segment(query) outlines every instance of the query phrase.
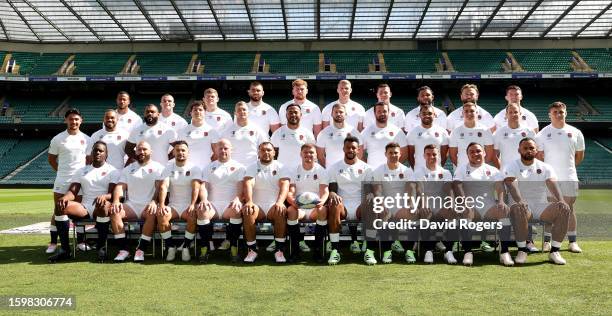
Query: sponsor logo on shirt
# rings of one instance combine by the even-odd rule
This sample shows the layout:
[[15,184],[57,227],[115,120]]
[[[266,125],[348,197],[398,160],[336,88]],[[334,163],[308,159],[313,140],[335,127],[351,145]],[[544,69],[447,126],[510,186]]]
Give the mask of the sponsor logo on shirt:
[[482,133],[480,132],[478,132],[477,135],[478,137],[482,137]]
[[157,134],[160,135],[162,135],[162,130],[158,130]]

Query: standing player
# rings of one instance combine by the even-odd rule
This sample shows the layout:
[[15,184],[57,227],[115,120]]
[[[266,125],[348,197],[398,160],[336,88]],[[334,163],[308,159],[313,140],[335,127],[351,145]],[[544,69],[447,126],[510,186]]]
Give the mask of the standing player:
[[[424,198],[430,197],[439,198],[451,197],[451,183],[453,178],[451,173],[439,164],[439,159],[440,151],[437,145],[433,144],[428,144],[423,148],[424,164],[414,168],[414,181],[416,181],[416,192],[418,197],[422,193]],[[428,205],[419,207],[423,208],[428,207],[428,210],[420,210],[421,213],[430,214],[433,221],[440,221],[453,220],[457,218],[457,213],[450,208],[446,208],[442,205]],[[458,240],[458,236],[455,238],[451,237],[449,232],[446,236],[446,241],[442,242],[442,247],[438,247],[440,250],[445,251],[444,260],[450,264],[456,264],[457,262],[452,253],[452,243],[448,240]],[[422,244],[425,250],[424,263],[433,263],[433,252],[436,242],[428,239],[427,233]]]
[[[571,252],[578,253],[583,252],[577,243],[577,235],[576,230],[577,224],[576,215],[574,209],[574,204],[578,195],[578,187],[577,166],[583,161],[585,153],[585,146],[584,137],[581,131],[574,127],[566,123],[567,107],[564,103],[558,101],[553,103],[549,107],[549,116],[552,122],[535,136],[540,150],[538,158],[546,163],[551,165],[557,176],[562,194],[565,201],[569,206],[571,211],[569,219],[568,229],[569,249]],[[545,233],[545,251],[550,245],[550,233]]]
[[280,120],[278,114],[274,108],[262,100],[264,94],[263,85],[259,82],[255,81],[250,84],[248,92],[250,100],[247,104],[248,106],[249,120],[259,127],[265,135],[269,135],[270,132],[273,132],[280,127]]
[[185,119],[178,114],[174,113],[175,101],[173,96],[169,94],[164,94],[161,98],[160,102],[160,106],[162,110],[158,120],[168,125],[176,131],[178,131],[182,129],[188,125]]
[[129,164],[135,160],[135,153],[134,149],[137,143],[141,141],[146,141],[152,148],[152,159],[157,162],[165,166],[169,159],[169,153],[171,145],[177,138],[177,133],[173,128],[159,121],[159,113],[157,107],[153,104],[149,104],[145,106],[144,118],[145,116],[145,124],[142,124],[131,132],[125,147],[125,152],[130,158],[128,161]]
[[[109,109],[104,113],[104,128],[97,131],[91,136],[91,141],[102,141],[106,144],[107,150],[107,162],[117,169],[119,170],[123,169],[125,154],[125,146],[129,136],[129,132],[125,130],[117,128],[117,121],[118,115],[116,110]],[[91,152],[91,148],[88,148],[88,152]]]
[[[530,111],[522,106],[522,102],[523,98],[522,91],[520,87],[515,85],[511,85],[506,88],[506,93],[505,98],[508,104],[518,104],[521,113],[519,122],[521,126],[526,126],[535,133],[537,133],[539,129],[538,121],[536,116]],[[506,109],[502,109],[500,112],[495,115],[494,120],[496,129],[500,129],[508,124],[509,118],[507,115]]]
[[[372,170],[369,165],[358,158],[360,148],[359,139],[354,136],[350,135],[345,138],[343,145],[344,159],[339,161],[332,165],[327,169],[329,177],[329,189],[328,216],[329,234],[332,250],[328,260],[328,264],[333,265],[338,264],[342,260],[338,251],[340,238],[341,224],[342,219],[357,220],[361,210],[362,182],[369,181],[371,177]],[[357,253],[360,251],[358,242],[356,238],[357,233],[356,226],[349,226],[351,230],[352,243],[351,244],[351,251]]]
[[271,138],[271,141],[275,148],[275,150],[278,154],[278,160],[287,168],[292,170],[300,164],[300,162],[296,157],[300,156],[301,147],[306,143],[315,144],[316,142],[314,136],[310,130],[301,126],[301,122],[302,112],[300,106],[296,104],[292,104],[286,107],[286,125],[282,126],[274,132]]
[[[315,232],[315,252],[314,256],[316,261],[323,261],[322,257],[323,245],[326,232],[327,220],[327,208],[325,204],[329,195],[329,189],[328,172],[316,162],[316,150],[314,144],[304,144],[300,150],[301,164],[295,168],[290,168],[291,178],[291,182],[287,199],[289,206],[287,210],[287,219],[288,231],[291,241],[291,258],[294,263],[299,257],[299,252],[309,252],[310,248],[307,246],[300,233],[299,224],[299,220],[310,221],[316,221]],[[296,199],[303,192],[311,192],[319,195],[319,202],[313,209],[303,209],[298,206]]]
[[[174,261],[177,249],[173,242],[171,230],[171,221],[175,220],[179,218],[187,222],[181,256],[183,261],[190,261],[191,257],[189,251],[189,247],[195,236],[196,228],[197,206],[196,204],[199,196],[200,186],[201,169],[190,162],[189,149],[188,144],[184,141],[177,141],[174,145],[173,152],[175,159],[167,164],[161,176],[162,180],[159,192],[157,219],[158,228],[167,250],[167,254],[166,261]],[[166,206],[166,198],[169,197],[169,204]]]
[[321,112],[318,106],[306,98],[308,93],[308,86],[307,82],[301,79],[297,79],[292,82],[292,93],[294,98],[281,105],[279,109],[279,115],[281,123],[285,125],[288,124],[287,109],[290,105],[296,104],[300,106],[302,121],[302,126],[313,133],[315,137],[318,135],[322,128],[321,124]]
[[[69,216],[75,218],[95,218],[98,235],[97,245],[99,262],[106,261],[106,253],[105,244],[108,233],[108,226],[109,220],[108,213],[110,206],[111,193],[115,185],[119,178],[119,171],[106,162],[107,149],[105,142],[97,141],[92,147],[91,155],[93,163],[82,168],[77,172],[67,193],[59,199],[58,203],[60,216],[56,216],[56,223],[63,220],[57,218]],[[70,255],[68,230],[62,230],[59,237],[62,242],[62,248],[58,253],[48,258],[50,263],[69,258]],[[74,201],[82,189],[82,203]]]
[[536,137],[533,131],[530,127],[520,124],[520,119],[522,115],[520,105],[515,103],[510,103],[506,108],[505,118],[507,116],[507,124],[497,128],[493,136],[494,142],[494,147],[496,154],[499,158],[502,166],[512,162],[520,157],[518,150],[519,146],[518,145],[521,140],[526,137],[532,138]]
[[203,100],[205,107],[205,122],[209,125],[214,129],[218,131],[223,131],[232,123],[232,119],[230,114],[226,111],[218,107],[219,97],[218,91],[212,88],[207,88],[204,92]]
[[[477,108],[478,121],[488,129],[493,130],[495,129],[495,123],[491,114],[481,107],[477,105],[479,96],[479,92],[477,86],[473,84],[466,84],[461,88],[461,92],[460,96],[462,104],[473,103]],[[446,127],[448,131],[453,131],[457,127],[462,125],[464,121],[464,116],[463,107],[457,108],[447,116],[447,125]]]
[[354,127],[359,131],[363,131],[363,122],[365,115],[365,108],[360,104],[350,99],[350,96],[352,92],[351,82],[348,80],[340,80],[337,87],[337,92],[339,97],[337,101],[332,102],[325,106],[322,112],[322,128],[329,126],[333,118],[333,108],[336,104],[340,104],[344,105],[346,112],[346,120],[348,124]]
[[[395,142],[391,142],[384,146],[384,154],[387,162],[380,165],[373,171],[371,179],[377,183],[374,187],[374,194],[378,196],[395,196],[399,194],[409,193],[411,195],[412,191],[409,186],[409,182],[413,177],[413,170],[400,163],[401,151],[401,145]],[[414,263],[416,259],[412,250],[414,245],[414,241],[409,242],[406,249],[397,239],[393,244],[390,240],[381,241],[381,246],[384,251],[382,259],[383,263],[392,263],[392,251],[400,253],[405,253],[405,260],[409,263]],[[418,215],[415,213],[411,214],[405,209],[387,208],[385,215],[386,218],[403,219],[416,219],[411,215]],[[363,259],[369,264],[368,259],[369,256],[367,252]],[[390,235],[385,238],[398,237]],[[371,255],[373,254],[372,250],[367,250]]]
[[[48,152],[48,161],[53,170],[58,172],[53,187],[54,211],[54,215],[51,220],[50,230],[51,240],[45,253],[50,254],[56,252],[58,234],[63,235],[64,231],[68,231],[68,217],[60,214],[58,203],[59,199],[68,191],[72,179],[79,169],[84,167],[88,158],[86,150],[89,144],[90,139],[87,135],[80,131],[80,126],[82,122],[82,117],[80,113],[77,109],[69,109],[65,114],[65,122],[67,129],[57,135],[51,140]],[[62,248],[69,249],[68,239],[62,242]]]
[[417,89],[418,93],[417,100],[418,106],[413,109],[406,114],[405,121],[403,126],[406,133],[409,134],[412,130],[414,128],[420,125],[422,121],[420,113],[423,108],[427,108],[431,107],[433,111],[433,120],[432,124],[444,128],[446,127],[446,116],[445,112],[433,106],[434,96],[433,92],[429,86],[423,86]]
[[[158,208],[158,191],[164,166],[151,159],[152,154],[150,145],[145,141],[139,141],[135,148],[136,156],[136,161],[123,169],[119,180],[113,191],[113,199],[110,213],[112,230],[117,244],[120,250],[114,260],[116,262],[123,262],[130,257],[124,227],[124,220],[130,221],[140,219],[144,220],[141,230],[141,236],[135,251],[134,262],[144,262],[144,253],[147,249],[152,237],[155,227]],[[119,201],[122,197],[126,197],[124,202]]]
[[243,209],[244,233],[249,251],[244,261],[249,263],[254,262],[257,257],[256,244],[256,221],[266,218],[272,222],[274,226],[274,243],[268,247],[273,247],[274,255],[276,263],[282,263],[286,262],[284,255],[285,248],[284,248],[286,228],[286,208],[284,203],[288,194],[289,186],[289,176],[286,172],[281,163],[274,159],[275,153],[274,146],[269,142],[264,142],[259,145],[259,160],[247,167],[244,179],[244,191],[245,201]]
[[485,150],[487,162],[492,162],[494,166],[499,166],[499,161],[494,153],[493,138],[492,134],[487,127],[481,124],[478,120],[478,108],[476,104],[469,102],[463,105],[462,110],[464,123],[458,126],[452,131],[449,142],[449,155],[453,164],[457,167],[468,163],[467,147],[470,143],[475,142],[481,144]]
[[425,165],[425,160],[422,154],[426,145],[434,144],[439,149],[438,158],[440,159],[437,164],[444,165],[446,162],[448,150],[449,137],[448,133],[444,127],[439,125],[435,124],[435,116],[434,107],[430,105],[428,106],[419,106],[420,111],[418,115],[420,119],[420,125],[413,127],[407,135],[407,141],[408,145],[407,150],[407,158],[410,165],[416,170],[417,168]]
[[[345,119],[346,115],[346,105],[337,102],[333,107],[332,111],[333,117],[333,124],[325,127],[317,137],[317,141],[316,145],[317,151],[317,156],[320,164],[325,167],[331,166],[337,162],[342,160],[344,155],[343,150],[343,144],[346,137],[350,135],[354,137],[360,138],[361,136],[357,129],[346,123]],[[360,157],[364,147],[360,147],[360,152],[358,153]]]
[[[389,122],[400,128],[404,126],[405,116],[404,111],[400,108],[394,105],[390,102],[392,94],[390,86],[387,84],[379,84],[376,91],[377,103],[383,103],[388,106],[388,110]],[[363,125],[364,129],[370,126],[376,125],[377,118],[374,107],[372,107],[366,111]]]
[[118,117],[117,128],[125,130],[129,133],[135,128],[142,124],[142,119],[133,111],[129,108],[131,104],[130,95],[124,91],[121,91],[117,94],[116,101]]
[[388,105],[382,102],[378,102],[372,108],[376,116],[376,123],[365,128],[361,135],[364,149],[367,154],[367,163],[374,169],[385,162],[385,149],[388,143],[395,142],[399,144],[401,148],[401,153],[400,162],[406,159],[407,153],[406,147],[407,143],[406,137],[404,133],[399,127],[394,125],[388,121],[389,110]]
[[[525,138],[520,141],[519,149],[520,158],[508,164],[504,169],[505,183],[509,185],[511,197],[516,202],[511,207],[511,214],[515,231],[516,243],[519,249],[514,262],[521,264],[527,263],[527,250],[526,240],[528,229],[528,222],[533,218],[552,224],[552,245],[549,255],[550,260],[556,264],[564,265],[566,261],[561,257],[559,250],[568,228],[568,220],[571,214],[570,206],[565,202],[556,180],[556,175],[553,167],[535,158],[538,149],[535,140],[529,138]],[[511,266],[512,262],[507,249],[503,249],[502,254]],[[555,200],[553,203],[545,201],[547,193],[551,193]]]
[[247,103],[240,101],[235,105],[235,111],[234,115],[235,119],[235,123],[231,123],[227,129],[221,133],[221,137],[229,140],[232,144],[233,151],[232,155],[236,161],[244,166],[248,165],[257,160],[258,145],[268,140],[268,135],[263,133],[259,127],[249,121],[249,115]]
[[[468,160],[466,164],[461,165],[455,170],[454,179],[455,188],[454,192],[457,197],[463,197],[464,202],[467,197],[471,197],[476,201],[480,198],[481,203],[474,202],[474,208],[466,203],[462,206],[465,210],[459,213],[459,208],[455,206],[460,218],[470,221],[499,221],[508,217],[509,208],[504,202],[503,176],[498,169],[485,163],[485,153],[484,146],[479,143],[473,142],[468,145],[466,149]],[[473,256],[472,249],[474,245],[472,238],[472,230],[464,230],[463,235],[462,247],[465,251],[463,261],[463,265],[470,266],[473,264]]]
[[200,101],[193,101],[190,110],[192,121],[188,126],[178,132],[177,139],[187,142],[190,150],[190,162],[195,165],[202,168],[208,165],[214,159],[214,145],[218,142],[219,138],[218,132],[205,122],[204,118],[205,112],[205,105]]
[[[221,139],[216,146],[218,160],[214,161],[204,168],[202,174],[203,186],[202,190],[206,190],[206,196],[203,200],[205,204],[211,206],[216,214],[222,214],[222,218],[230,222],[227,232],[227,238],[218,249],[224,250],[231,247],[231,256],[232,262],[237,262],[238,258],[238,239],[241,233],[242,219],[242,214],[241,210],[243,205],[241,201],[242,196],[243,180],[245,172],[244,166],[232,159],[232,145],[230,141],[226,139]],[[203,240],[200,261],[206,263],[208,254],[208,240]],[[210,237],[211,227],[208,225],[207,232]]]

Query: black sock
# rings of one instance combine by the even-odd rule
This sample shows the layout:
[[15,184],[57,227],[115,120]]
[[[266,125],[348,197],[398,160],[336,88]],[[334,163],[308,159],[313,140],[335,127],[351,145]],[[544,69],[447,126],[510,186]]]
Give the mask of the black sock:
[[337,250],[339,249],[339,242],[331,242],[332,248],[332,249]]
[[405,250],[408,250],[413,251],[414,247],[416,242],[414,241],[405,241],[404,244],[405,244],[404,246]]
[[428,240],[426,241],[422,241],[421,243],[425,251],[433,251],[435,247],[436,241],[432,241]]
[[315,227],[315,241],[316,249],[318,249],[319,250],[323,248],[325,242],[325,238],[327,229],[327,225],[322,225],[316,224]]
[[349,227],[350,237],[351,235],[351,241],[357,241],[357,225],[350,224],[348,227]]
[[61,243],[61,247],[64,251],[69,252],[70,252],[69,236],[69,220],[63,221],[58,221],[56,220],[57,233]]
[[231,239],[228,238],[230,242],[231,246],[238,247],[238,242],[241,232],[242,224],[234,224],[230,223],[229,225],[229,229],[231,232]]
[[[57,244],[58,240],[58,234],[57,230],[54,231],[50,231],[50,243],[55,244]],[[57,229],[57,225],[54,226],[56,226],[56,230]]]
[[202,247],[209,247],[210,236],[212,231],[212,227],[210,223],[209,224],[201,225],[197,225],[198,231],[199,234],[202,242]]
[[522,251],[528,253],[529,253],[529,251],[527,247],[520,247],[519,246],[518,251]]
[[383,251],[391,250],[392,241],[384,240],[385,241],[381,241],[381,246]]
[[474,242],[472,241],[462,241],[461,243],[462,249],[463,247],[464,252],[471,252],[474,245]]
[[446,251],[452,251],[452,250],[454,243],[453,241],[443,241],[443,243],[446,249]]
[[528,232],[527,241],[530,242],[534,239],[532,239],[533,235],[533,227],[530,223],[528,226]]
[[284,242],[275,241],[275,250],[278,251],[284,251],[285,247],[285,242],[283,241]]
[[290,238],[291,248],[291,253],[297,253],[299,250],[300,232],[299,228],[299,224],[295,224],[297,225],[287,225],[288,233]]
[[551,242],[551,235],[545,235],[544,237],[544,241],[547,242]]
[[[509,251],[509,249],[508,249],[511,243],[512,242],[506,241],[501,241],[501,253],[505,253]],[[520,251],[520,248],[519,249]]]
[[[79,244],[84,242],[85,240],[85,234],[81,232],[77,232],[76,235],[77,243],[79,243]],[[73,228],[76,229],[76,228],[77,227]]]
[[568,240],[571,244],[571,242],[576,242],[577,238],[577,236],[575,235],[568,235]]
[[138,244],[136,248],[137,249],[142,250],[140,251],[146,252],[150,241],[145,240],[141,237],[139,240]]
[[247,243],[247,248],[253,251],[256,251],[257,249],[257,244],[255,243],[251,244],[253,245],[248,245]]
[[550,253],[551,251],[551,253],[553,252],[557,252],[561,249],[558,247],[554,247],[555,246],[551,247]]
[[98,250],[104,247],[105,247],[109,229],[109,222],[104,223],[98,222],[96,222],[96,229],[98,233],[97,246]]
[[124,250],[128,251],[128,242],[127,238],[123,237],[124,238],[116,238],[115,240],[117,245],[120,250]]
[[[193,239],[184,238],[183,243],[183,248],[188,248],[190,247],[193,240]],[[194,237],[195,239],[195,236]]]
[[173,247],[174,247],[174,242],[172,237],[168,237],[170,238],[163,239],[164,243],[166,249]]

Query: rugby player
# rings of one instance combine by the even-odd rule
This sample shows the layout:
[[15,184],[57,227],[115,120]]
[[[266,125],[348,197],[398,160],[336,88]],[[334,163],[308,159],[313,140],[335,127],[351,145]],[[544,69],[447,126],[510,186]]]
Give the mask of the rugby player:
[[302,127],[301,123],[302,113],[300,106],[296,104],[292,104],[286,107],[286,125],[283,125],[272,134],[271,141],[275,148],[275,150],[278,154],[278,161],[282,163],[284,166],[292,170],[300,164],[300,160],[296,159],[300,154],[301,148],[305,143],[316,144],[315,137],[309,129]]
[[[439,197],[443,199],[451,196],[451,183],[453,179],[451,172],[443,168],[439,163],[439,159],[440,151],[438,145],[433,144],[429,144],[424,146],[423,150],[424,164],[419,166],[415,167],[413,180],[416,181],[416,193],[418,197],[422,193],[424,198],[431,197]],[[457,262],[451,250],[453,244],[450,240],[457,240],[451,236],[451,231],[447,234],[444,242],[438,244],[430,239],[431,235],[431,231],[426,231],[422,244],[425,251],[423,262],[431,264],[434,261],[433,256],[433,252],[435,245],[440,250],[444,252],[444,260],[450,264],[456,264]],[[421,214],[431,214],[431,220],[440,222],[457,219],[457,213],[451,208],[447,208],[442,205],[438,205],[433,204],[419,205]]]
[[281,124],[288,125],[288,107],[295,104],[299,105],[301,111],[302,127],[312,132],[316,138],[322,128],[321,124],[321,111],[317,105],[307,99],[308,90],[308,86],[307,82],[301,79],[297,79],[292,82],[292,93],[294,98],[281,105],[278,112]]
[[407,155],[407,141],[404,132],[397,126],[388,121],[389,119],[389,109],[387,104],[382,102],[377,102],[373,107],[376,118],[376,124],[368,126],[362,131],[361,136],[364,149],[367,155],[367,162],[373,169],[385,163],[385,148],[388,143],[395,142],[401,146],[401,151],[400,162],[404,161]]
[[[166,261],[174,261],[176,255],[177,249],[172,238],[171,227],[171,221],[182,219],[187,223],[181,253],[181,260],[190,262],[191,258],[189,251],[190,246],[195,236],[196,228],[197,210],[200,187],[201,169],[190,161],[190,156],[188,144],[184,141],[177,141],[174,145],[173,152],[175,159],[169,162],[165,167],[161,177],[163,179],[160,184],[158,204],[159,208],[157,214],[157,225],[167,251]],[[166,206],[166,197],[170,202]]]
[[[373,170],[371,179],[377,183],[374,186],[374,195],[378,196],[393,197],[397,194],[404,195],[404,193],[412,195],[413,191],[409,183],[413,177],[413,170],[400,162],[401,152],[401,145],[395,142],[389,142],[384,148],[385,162]],[[405,253],[405,260],[409,263],[413,263],[416,261],[413,250],[414,241],[407,242],[407,248],[405,248],[398,239],[394,241],[386,240],[381,241],[381,246],[384,252],[382,259],[383,263],[392,263],[392,252]],[[413,220],[419,218],[422,214],[412,213],[407,209],[398,209],[394,207],[392,208],[386,208],[383,214],[385,220],[393,219],[398,220],[404,219]],[[373,253],[371,250],[367,250],[364,259],[367,264],[373,264],[369,261]],[[381,238],[385,239],[398,238],[396,232]],[[372,263],[376,263],[374,259]]]
[[165,166],[169,159],[169,153],[171,146],[177,139],[177,134],[175,130],[166,124],[159,121],[159,113],[157,107],[153,104],[149,104],[145,106],[144,112],[145,124],[142,124],[131,132],[125,147],[125,151],[129,158],[127,164],[129,164],[136,160],[134,148],[138,142],[145,141],[151,146],[152,152],[151,159]]
[[[347,111],[346,109],[346,105],[340,103],[336,103],[332,110],[333,124],[326,126],[317,137],[316,147],[317,151],[317,155],[319,162],[323,167],[328,167],[342,160],[344,155],[343,150],[343,144],[346,137],[350,135],[354,137],[360,138],[361,136],[359,132],[355,127],[348,124],[345,119]],[[361,157],[361,153],[364,148],[360,146],[359,157]]]
[[[96,227],[98,234],[97,245],[99,262],[106,261],[106,250],[105,245],[108,233],[109,220],[108,213],[110,206],[111,193],[115,185],[119,179],[119,171],[110,164],[106,162],[107,152],[107,148],[105,143],[101,141],[96,141],[91,149],[92,164],[82,167],[75,175],[67,193],[58,200],[58,204],[59,212],[56,216],[56,225],[67,226],[63,221],[67,221],[68,217],[81,219],[90,218],[96,218]],[[62,243],[62,247],[60,251],[49,258],[50,263],[65,259],[70,258],[70,249],[68,243],[69,238],[67,229],[62,229],[59,236]],[[74,201],[82,189],[82,202]]]
[[[227,229],[227,240],[224,240],[219,249],[224,250],[231,248],[230,253],[232,262],[238,262],[238,239],[241,233],[242,219],[242,211],[243,204],[241,200],[245,170],[244,166],[232,159],[232,145],[230,141],[222,138],[217,144],[216,149],[218,160],[212,162],[203,169],[202,176],[203,184],[201,190],[205,190],[206,193],[202,200],[206,206],[205,213],[209,214],[213,213],[220,214],[224,220],[229,220],[229,226]],[[204,231],[202,230],[200,234],[203,239],[203,246],[201,249],[200,262],[206,262],[208,257],[209,244],[207,239],[211,237],[212,227],[207,223],[208,226],[200,228],[207,230],[205,236],[202,235]]]
[[[135,147],[136,161],[123,169],[119,180],[114,189],[110,214],[112,231],[117,244],[120,250],[114,260],[116,262],[123,262],[130,257],[125,233],[123,220],[133,221],[139,219],[144,220],[141,230],[141,235],[135,251],[134,262],[143,262],[145,253],[152,238],[156,222],[156,214],[158,210],[158,202],[159,187],[164,166],[152,159],[151,145],[145,141],[139,141]],[[121,198],[126,196],[125,201],[121,203]]]
[[[518,252],[513,262],[520,264],[526,263],[528,251],[526,241],[528,229],[528,222],[532,219],[537,219],[552,224],[552,246],[548,257],[553,263],[561,265],[566,264],[559,251],[563,240],[568,229],[568,220],[571,215],[571,209],[562,194],[557,184],[556,172],[552,166],[535,158],[538,151],[538,147],[535,140],[531,138],[523,138],[519,144],[520,158],[506,165],[504,169],[505,182],[509,187],[510,194],[515,203],[511,206],[510,211],[515,231],[515,236]],[[513,263],[507,249],[502,249],[502,254],[508,262]],[[555,201],[551,202],[546,200],[547,192],[551,193]]]
[[[455,171],[454,178],[454,190],[456,197],[463,197],[464,201],[468,197],[472,197],[477,202],[468,204],[459,205],[466,209],[460,211],[456,204],[454,210],[460,213],[459,218],[467,220],[471,222],[486,221],[500,221],[503,223],[509,224],[507,220],[501,221],[508,218],[509,208],[504,201],[503,177],[500,171],[496,168],[485,163],[485,150],[482,144],[476,142],[472,142],[467,145],[466,151],[468,159],[467,163],[459,166]],[[473,256],[472,249],[474,245],[471,236],[471,230],[464,230],[462,245],[464,251],[463,264],[470,267],[473,263]],[[477,203],[479,196],[481,203]]]
[[273,251],[276,263],[285,263],[286,259],[284,255],[285,247],[287,213],[285,203],[289,188],[289,176],[281,163],[274,159],[275,151],[273,144],[269,142],[264,142],[259,145],[259,160],[247,167],[244,179],[244,191],[245,201],[242,212],[244,233],[247,245],[249,249],[244,261],[248,263],[254,262],[257,257],[256,239],[256,221],[260,221],[266,218],[274,224],[274,242],[268,247]]
[[453,164],[457,167],[468,163],[467,145],[473,142],[481,144],[485,150],[487,162],[491,162],[494,166],[499,167],[499,161],[494,152],[493,137],[489,129],[480,123],[478,119],[478,106],[473,103],[469,102],[464,104],[462,108],[463,112],[463,124],[455,128],[450,135],[449,144],[449,155]]
[[[103,121],[104,127],[91,135],[91,141],[102,141],[106,144],[107,150],[107,162],[117,169],[119,170],[123,169],[125,160],[125,145],[129,136],[129,132],[117,127],[118,114],[117,114],[116,110],[110,109],[105,112]],[[88,152],[91,152],[91,148],[88,148]]]
[[433,114],[433,120],[431,124],[437,126],[444,128],[446,127],[446,116],[445,112],[433,106],[434,97],[433,90],[427,86],[423,86],[417,89],[418,94],[417,99],[418,106],[413,109],[406,114],[405,121],[403,127],[407,134],[410,134],[413,128],[421,125],[422,119],[420,113],[423,108],[430,108],[434,111]]
[[[315,252],[314,256],[316,261],[322,261],[323,242],[326,234],[327,224],[327,207],[325,206],[329,193],[329,180],[327,171],[317,163],[316,149],[313,144],[304,144],[300,149],[301,165],[287,170],[291,175],[289,192],[287,197],[287,201],[290,205],[287,209],[287,227],[289,236],[291,240],[291,257],[293,262],[298,260],[300,251],[309,253],[310,249],[300,234],[299,221],[316,221],[315,232]],[[296,200],[299,195],[305,192],[312,192],[318,194],[320,201],[313,209],[301,209]]]
[[247,104],[248,106],[249,120],[260,128],[260,129],[265,135],[269,135],[270,132],[273,132],[280,127],[280,120],[277,112],[273,107],[263,101],[264,92],[263,85],[259,82],[255,81],[250,84],[248,92],[250,100]]
[[129,93],[124,91],[120,91],[117,95],[116,100],[116,110],[118,114],[117,123],[117,128],[120,129],[125,130],[129,133],[134,129],[142,124],[142,120],[139,115],[130,109],[131,101]]
[[[538,121],[536,116],[530,111],[522,106],[522,102],[523,98],[522,91],[520,87],[516,85],[511,85],[506,88],[506,92],[505,99],[509,104],[518,104],[520,112],[521,112],[519,121],[520,125],[527,127],[535,133],[537,133],[539,129]],[[495,115],[494,120],[496,129],[500,129],[508,124],[509,118],[507,115],[507,109],[503,109]]]
[[205,105],[200,101],[193,101],[190,107],[191,123],[186,127],[178,132],[177,139],[187,142],[190,152],[189,159],[191,163],[201,168],[203,168],[208,165],[211,161],[216,159],[214,156],[214,147],[219,139],[219,135],[217,131],[205,122],[204,118],[205,114]]
[[[345,219],[350,220],[357,220],[363,206],[361,206],[362,194],[362,182],[369,181],[371,177],[372,168],[367,164],[359,159],[360,143],[357,137],[349,134],[344,140],[343,145],[344,159],[339,161],[327,168],[329,179],[329,197],[327,206],[328,210],[328,215],[327,219],[329,227],[329,236],[331,244],[331,252],[328,260],[328,264],[333,265],[338,264],[341,259],[339,252],[339,246],[341,226],[341,221]],[[351,251],[358,254],[360,250],[359,242],[357,240],[357,227],[351,224]]]
[[420,110],[418,116],[420,119],[420,124],[411,128],[407,136],[407,158],[410,165],[414,170],[425,165],[425,160],[423,154],[425,146],[432,144],[436,145],[439,150],[437,157],[439,160],[437,164],[444,165],[446,162],[448,151],[449,135],[445,128],[440,125],[435,124],[435,116],[434,107],[430,105],[421,105],[418,109]]
[[[390,86],[387,84],[379,84],[376,90],[377,103],[382,103],[386,104],[388,109],[389,123],[393,124],[399,128],[403,127],[405,119],[404,111],[400,108],[394,105],[390,102],[392,94]],[[363,125],[364,129],[370,126],[375,126],[377,123],[377,117],[374,106],[366,111]]]
[[230,114],[226,111],[218,107],[219,97],[218,91],[212,88],[207,88],[204,92],[203,100],[205,107],[205,119],[206,123],[214,129],[218,131],[222,131],[226,129],[232,122],[232,118]]
[[235,119],[235,122],[231,123],[227,129],[221,133],[221,137],[229,140],[232,144],[232,155],[236,161],[244,166],[250,165],[252,162],[257,160],[258,145],[268,140],[268,135],[263,133],[260,128],[249,120],[249,112],[247,104],[242,101],[236,102],[234,115]]
[[174,113],[175,101],[173,96],[169,94],[164,94],[161,98],[160,102],[161,114],[159,117],[159,121],[164,123],[168,125],[176,131],[178,131],[184,128],[188,125],[185,119],[178,114]]
[[[85,166],[86,162],[89,158],[86,151],[90,141],[90,138],[80,130],[82,119],[81,113],[76,109],[69,109],[64,115],[67,128],[66,130],[58,134],[51,140],[48,152],[48,162],[52,168],[57,173],[53,188],[54,211],[51,219],[50,230],[50,235],[51,239],[46,250],[47,255],[53,253],[57,250],[57,242],[58,234],[65,235],[63,231],[68,231],[69,222],[67,216],[60,214],[58,201],[68,191],[73,177],[79,169]],[[69,249],[69,239],[62,240],[62,249]],[[56,217],[60,218],[59,223],[56,224]],[[89,250],[85,248],[80,250]]]
[[[567,107],[564,103],[558,101],[552,103],[549,107],[548,112],[551,123],[539,132],[536,137],[539,150],[537,158],[552,166],[556,174],[563,197],[565,201],[570,207],[570,214],[567,234],[569,242],[569,251],[577,253],[583,252],[577,242],[577,222],[574,207],[575,202],[578,195],[578,187],[577,166],[583,161],[585,154],[585,143],[583,134],[580,130],[566,123]],[[545,233],[545,252],[550,246],[550,241],[551,237],[550,233]]]
[[344,105],[346,116],[346,121],[349,125],[354,127],[359,131],[363,131],[363,122],[365,115],[365,108],[360,104],[354,101],[350,98],[352,91],[351,81],[347,80],[340,80],[337,86],[338,100],[330,103],[325,106],[322,111],[322,128],[324,129],[332,123],[333,117],[333,109],[336,103]]
[[[478,103],[479,93],[477,86],[473,84],[466,84],[462,86],[460,96],[462,104],[464,105],[469,102],[474,104],[477,108],[478,121],[488,129],[493,131],[495,128],[495,123],[491,114],[477,104]],[[447,116],[447,125],[446,127],[449,132],[451,132],[456,128],[464,123],[464,115],[463,107],[458,107],[452,112]]]

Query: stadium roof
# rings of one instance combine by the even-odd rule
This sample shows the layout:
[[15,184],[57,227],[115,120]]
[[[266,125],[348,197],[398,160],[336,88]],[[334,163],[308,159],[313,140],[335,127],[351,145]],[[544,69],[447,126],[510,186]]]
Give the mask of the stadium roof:
[[612,31],[612,0],[559,1],[555,0],[362,0],[97,0],[0,0],[0,41],[35,42],[123,42],[146,41],[270,40],[369,39],[462,39],[489,38],[494,39],[551,38],[610,38]]

